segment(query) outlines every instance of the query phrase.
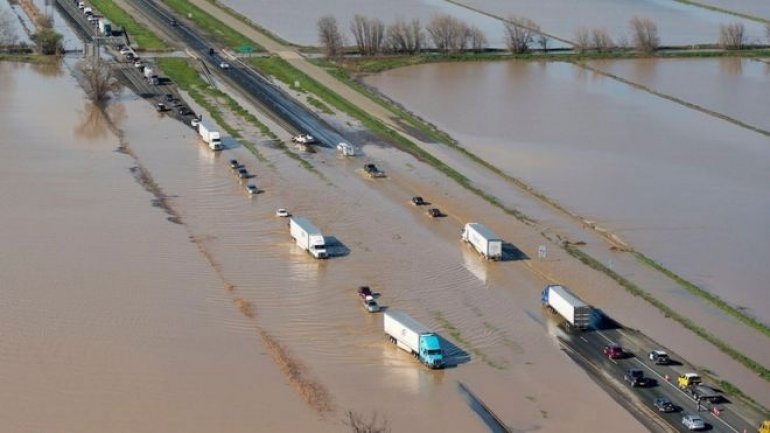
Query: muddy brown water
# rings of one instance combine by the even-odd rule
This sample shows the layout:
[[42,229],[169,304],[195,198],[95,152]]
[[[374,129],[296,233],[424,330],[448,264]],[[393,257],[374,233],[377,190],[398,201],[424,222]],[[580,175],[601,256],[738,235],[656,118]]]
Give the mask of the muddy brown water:
[[662,45],[682,45],[698,43],[713,43],[718,39],[720,25],[735,22],[742,22],[750,40],[763,38],[763,27],[760,23],[669,0],[596,0],[576,2],[568,0],[563,0],[544,2],[536,0],[524,0],[513,2],[503,2],[491,0],[460,0],[457,2],[497,16],[505,17],[510,15],[527,17],[535,21],[545,31],[568,40],[574,40],[575,30],[581,27],[592,29],[597,28],[607,30],[615,41],[631,41],[629,23],[634,16],[647,17],[657,24]]
[[770,96],[770,64],[760,59],[723,58],[719,59],[643,59],[628,61],[602,61],[590,62],[591,66],[662,93],[673,96],[712,111],[725,115],[766,131],[770,131],[770,123],[766,101]]
[[[577,425],[606,430],[620,424],[628,432],[645,431],[560,351],[540,320],[536,291],[545,281],[522,267],[490,267],[458,244],[459,216],[433,221],[405,202],[416,187],[431,192],[431,199],[452,215],[459,210],[445,180],[404,154],[378,147],[370,150],[393,175],[383,183],[364,179],[358,172],[361,160],[339,160],[327,150],[309,157],[324,177],[308,172],[277,150],[262,148],[270,163],[259,163],[240,147],[214,155],[198,141],[191,129],[157,115],[149,104],[126,93],[107,110],[124,136],[119,142],[105,123],[99,123],[69,76],[42,76],[26,65],[0,64],[0,123],[7,137],[2,146],[2,198],[15,205],[2,207],[4,253],[0,268],[4,280],[0,319],[3,328],[0,412],[4,431],[133,431],[341,431],[340,416],[346,408],[386,415],[395,431],[487,431],[455,386],[459,379],[515,429],[554,431]],[[381,317],[363,312],[353,291],[356,285],[366,283],[382,293],[382,304],[407,311],[438,330],[449,342],[454,340],[443,326],[450,322],[469,344],[448,345],[448,354],[458,367],[432,373],[387,343],[381,332]],[[288,236],[285,221],[272,215],[277,207],[289,207],[294,213],[304,215],[350,250],[349,255],[318,263],[296,248]],[[309,378],[327,389],[335,412],[320,415],[307,405],[280,371],[259,336],[261,329],[280,342]],[[130,172],[137,165],[147,172],[183,224],[170,223],[168,213],[152,204],[155,198]],[[233,156],[245,162],[264,194],[250,198],[225,164]],[[459,198],[478,205],[473,197],[460,192]]]
[[[735,305],[741,306],[766,323],[770,322],[770,297],[764,287],[770,276],[765,263],[770,254],[765,216],[770,212],[770,198],[765,187],[770,181],[770,148],[766,137],[664,100],[608,78],[562,63],[510,63],[429,65],[400,69],[367,78],[367,82],[456,137],[463,146],[509,173],[522,178],[577,213],[612,230],[656,260]],[[743,116],[738,97],[719,97],[722,86],[711,88],[707,85],[735,79],[713,70],[711,74],[694,75],[688,81],[680,80],[676,94],[691,95],[704,88],[700,99]],[[676,65],[673,72],[650,74],[652,83],[670,89],[677,85],[665,79],[676,73]],[[739,89],[763,91],[753,80],[767,83],[767,76],[760,72]],[[701,67],[707,70],[715,66],[712,62]],[[625,64],[633,70],[644,65]]]

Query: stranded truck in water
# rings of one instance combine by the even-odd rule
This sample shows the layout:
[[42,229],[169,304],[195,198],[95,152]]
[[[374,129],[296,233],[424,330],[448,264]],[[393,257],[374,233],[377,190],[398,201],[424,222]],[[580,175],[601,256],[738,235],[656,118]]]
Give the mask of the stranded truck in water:
[[220,133],[211,125],[207,123],[203,122],[198,122],[197,127],[198,132],[202,140],[207,143],[210,149],[217,151],[223,149]]
[[582,301],[565,287],[558,285],[547,285],[543,291],[541,299],[543,304],[549,309],[554,311],[564,318],[568,322],[569,327],[582,330],[589,328],[593,319],[593,309]]
[[320,231],[305,218],[292,217],[289,222],[290,232],[291,236],[295,239],[296,243],[314,257],[318,259],[324,259],[329,257],[326,249],[324,237]]
[[493,232],[481,224],[477,223],[467,223],[462,233],[462,239],[470,244],[481,254],[487,259],[498,260],[502,259],[502,240]]
[[443,354],[438,337],[429,329],[409,316],[404,311],[391,311],[389,310],[384,312],[384,330],[391,342],[395,343],[399,347],[413,355],[430,368],[435,369],[442,368],[444,365]]

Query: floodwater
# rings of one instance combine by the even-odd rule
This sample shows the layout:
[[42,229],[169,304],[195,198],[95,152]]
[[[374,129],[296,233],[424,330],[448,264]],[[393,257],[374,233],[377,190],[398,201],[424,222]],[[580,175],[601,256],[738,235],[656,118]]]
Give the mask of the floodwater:
[[744,24],[749,39],[763,38],[763,25],[753,21],[747,20],[670,0],[598,0],[582,1],[562,0],[545,2],[537,0],[521,0],[514,2],[503,2],[491,0],[459,0],[460,3],[497,16],[505,17],[511,15],[524,16],[536,21],[544,31],[568,40],[574,40],[575,29],[582,27],[606,29],[615,41],[624,40],[631,41],[628,22],[633,16],[648,17],[657,24],[662,45],[681,45],[716,42],[721,24],[740,22]]
[[315,46],[319,44],[317,22],[321,16],[331,15],[336,18],[341,32],[346,36],[348,43],[354,43],[349,27],[352,17],[357,14],[381,19],[387,26],[397,19],[402,18],[408,21],[417,18],[425,25],[437,14],[443,13],[451,15],[471,25],[475,25],[485,33],[491,48],[504,48],[504,26],[500,21],[441,0],[400,0],[384,2],[373,0],[342,0],[331,2],[325,2],[321,8],[316,0],[286,0],[279,2],[267,0],[225,0],[221,2],[286,40],[303,45]]
[[644,59],[624,61],[598,61],[589,63],[594,67],[625,79],[645,86],[658,92],[675,97],[741,121],[751,126],[770,131],[770,118],[766,101],[770,100],[770,63],[757,59],[722,58],[718,59]]
[[[396,431],[488,431],[456,388],[459,380],[515,429],[555,431],[581,425],[604,431],[621,424],[628,433],[645,430],[561,352],[539,319],[537,288],[546,282],[522,267],[469,271],[467,266],[485,266],[477,257],[466,257],[457,239],[458,218],[431,220],[405,202],[411,191],[395,172],[383,182],[373,182],[358,175],[359,162],[339,160],[330,151],[308,156],[321,175],[304,170],[279,150],[261,146],[263,163],[226,138],[230,148],[218,156],[210,152],[189,128],[158,115],[149,104],[126,93],[106,110],[123,138],[119,141],[99,111],[91,108],[69,77],[40,74],[27,65],[0,64],[0,123],[6,138],[0,148],[2,199],[14,205],[2,207],[4,256],[0,268],[4,280],[0,319],[2,328],[0,388],[0,431],[173,431],[341,431],[341,415],[348,409],[384,415]],[[382,337],[381,316],[363,312],[354,293],[357,284],[372,284],[387,307],[403,309],[441,332],[454,368],[434,372],[424,369]],[[291,243],[284,221],[272,213],[284,206],[312,221],[341,244],[344,255],[318,263]],[[250,198],[225,165],[233,156],[244,162],[265,194]],[[436,203],[451,213],[458,210],[443,177],[429,174]],[[400,152],[372,148],[372,153],[388,161],[383,168],[425,167]],[[443,324],[451,323],[470,344],[455,345]],[[317,413],[318,399],[308,404],[302,396],[320,397],[326,410]],[[279,365],[292,365],[289,376]],[[464,193],[468,203],[480,203]]]
[[[770,148],[767,137],[670,102],[611,79],[565,63],[509,62],[484,64],[433,64],[394,70],[366,78],[366,82],[456,137],[463,146],[510,174],[519,177],[578,214],[608,228],[663,265],[770,324],[770,293],[765,289],[770,273],[766,265],[770,252],[770,231],[765,220],[770,211]],[[693,74],[683,87],[704,91],[704,98],[730,87],[707,88],[714,80]]]
[[770,3],[764,0],[704,0],[699,2],[709,6],[713,6],[736,12],[755,16],[766,19],[770,19]]

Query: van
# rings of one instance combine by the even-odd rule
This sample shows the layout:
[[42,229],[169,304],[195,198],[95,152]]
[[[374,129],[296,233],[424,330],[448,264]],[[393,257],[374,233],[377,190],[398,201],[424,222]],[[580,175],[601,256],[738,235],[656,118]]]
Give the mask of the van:
[[78,3],[78,8],[82,10],[85,8],[85,3],[81,1],[81,2]]

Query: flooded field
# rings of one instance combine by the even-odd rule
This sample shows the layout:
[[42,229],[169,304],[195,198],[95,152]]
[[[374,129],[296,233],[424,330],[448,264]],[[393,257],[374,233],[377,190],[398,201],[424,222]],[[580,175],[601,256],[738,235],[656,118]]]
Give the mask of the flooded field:
[[380,18],[387,26],[400,17],[408,21],[417,17],[425,25],[435,14],[444,13],[449,14],[471,25],[475,25],[484,31],[491,47],[503,48],[503,25],[500,21],[441,0],[400,0],[384,2],[372,0],[344,0],[332,2],[324,2],[322,6],[311,0],[288,0],[277,2],[266,0],[225,0],[221,2],[286,40],[297,44],[314,46],[319,44],[317,22],[320,17],[331,14],[336,18],[341,32],[347,36],[349,44],[354,42],[349,30],[350,19],[357,14]]
[[[770,213],[770,200],[765,187],[770,181],[770,151],[766,137],[672,103],[616,81],[568,64],[507,62],[490,64],[445,64],[403,68],[367,78],[367,82],[456,137],[463,146],[511,174],[521,178],[584,217],[610,229],[653,258],[732,303],[744,307],[766,323],[770,321],[770,296],[763,288],[770,275],[765,264],[770,254],[770,247],[764,240],[770,237],[764,216]],[[691,79],[688,84],[695,90],[701,84]]]
[[699,43],[713,43],[718,39],[720,25],[739,21],[744,24],[749,40],[762,38],[764,34],[762,25],[753,21],[747,20],[670,0],[595,0],[578,2],[566,0],[544,2],[536,0],[524,0],[513,2],[502,2],[491,0],[460,0],[456,2],[503,18],[510,15],[524,16],[536,21],[544,31],[568,40],[574,40],[575,30],[580,27],[606,29],[615,41],[623,39],[631,41],[628,22],[633,16],[648,17],[657,24],[662,45],[681,45]]
[[706,5],[717,7],[736,12],[750,15],[766,19],[770,19],[770,3],[764,0],[705,0],[700,2]]
[[[647,87],[655,91],[676,97],[709,110],[734,118],[755,127],[770,131],[770,119],[766,102],[770,96],[770,63],[756,59],[725,58],[721,59],[649,59],[626,61],[598,61],[590,63],[593,67]],[[697,76],[697,80],[693,81],[692,76]]]

